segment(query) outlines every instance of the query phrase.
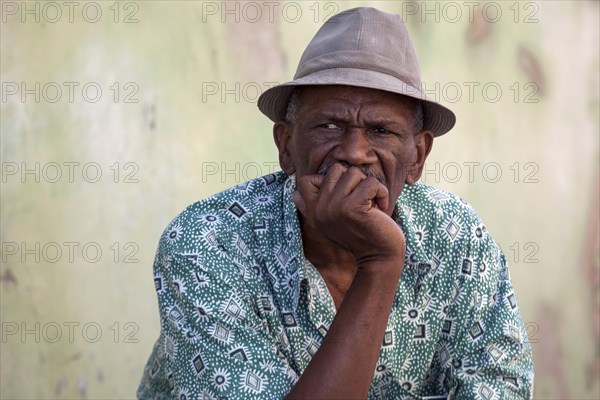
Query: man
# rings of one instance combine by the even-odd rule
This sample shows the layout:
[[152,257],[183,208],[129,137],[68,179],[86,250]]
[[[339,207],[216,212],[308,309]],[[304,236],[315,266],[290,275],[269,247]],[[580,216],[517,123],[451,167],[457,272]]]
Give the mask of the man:
[[275,122],[273,130],[283,172],[252,180],[190,206],[169,225],[161,239],[154,267],[161,319],[161,334],[146,367],[137,395],[142,398],[266,399],[414,399],[425,398],[486,399],[531,398],[533,375],[531,351],[509,277],[504,257],[473,209],[457,197],[417,182],[435,136],[445,134],[455,123],[454,113],[421,95],[418,60],[401,18],[370,8],[346,10],[326,22],[304,52],[294,81],[267,90],[258,101],[259,109]]

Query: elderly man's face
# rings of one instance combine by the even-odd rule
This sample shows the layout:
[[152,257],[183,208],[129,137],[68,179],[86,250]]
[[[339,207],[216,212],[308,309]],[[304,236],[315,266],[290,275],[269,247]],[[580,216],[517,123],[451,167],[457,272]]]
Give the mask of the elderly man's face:
[[354,166],[360,168],[365,175],[377,177],[387,188],[390,195],[390,206],[387,212],[391,215],[396,200],[400,194],[404,183],[415,183],[420,177],[425,159],[432,146],[433,135],[430,131],[415,132],[414,103],[402,96],[379,90],[345,86],[312,86],[303,88],[300,97],[300,105],[294,123],[278,122],[274,128],[274,136],[279,150],[281,167],[288,174],[296,173],[297,177],[314,174],[325,174],[330,166],[337,162],[347,167]]

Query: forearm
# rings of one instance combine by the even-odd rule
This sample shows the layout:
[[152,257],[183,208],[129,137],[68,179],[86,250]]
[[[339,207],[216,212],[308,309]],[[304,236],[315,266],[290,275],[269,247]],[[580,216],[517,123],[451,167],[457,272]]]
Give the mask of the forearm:
[[390,311],[403,265],[395,265],[404,261],[404,256],[393,261],[385,262],[371,262],[367,265],[361,266],[336,315],[332,324],[319,349],[286,399],[366,399],[378,358]]

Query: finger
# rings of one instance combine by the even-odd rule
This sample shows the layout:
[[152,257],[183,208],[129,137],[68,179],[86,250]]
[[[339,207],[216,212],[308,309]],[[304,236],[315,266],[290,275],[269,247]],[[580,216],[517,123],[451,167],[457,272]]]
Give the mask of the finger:
[[322,182],[320,189],[321,193],[327,198],[329,198],[333,192],[340,178],[348,169],[341,164],[336,162],[329,169]]
[[306,203],[302,195],[299,191],[294,191],[292,199],[296,207],[300,212],[300,213],[306,217],[307,217],[307,212]]
[[343,174],[338,181],[336,186],[332,194],[336,198],[344,198],[348,196],[358,185],[362,181],[368,177],[359,169],[355,167],[351,167],[345,172]]
[[321,190],[325,176],[321,175],[303,175],[297,179],[297,190],[302,192],[305,195],[317,195]]
[[375,204],[376,204],[378,208],[386,213],[388,213],[389,203],[389,192],[387,188],[379,182],[376,182],[380,184],[379,185],[375,200]]
[[386,212],[389,206],[389,193],[386,187],[374,177],[367,177],[366,179],[362,180],[350,196],[369,208],[374,207]]
[[303,215],[307,216],[307,210],[316,202],[324,176],[320,175],[305,175],[297,179],[297,189],[293,196],[293,200],[297,207]]

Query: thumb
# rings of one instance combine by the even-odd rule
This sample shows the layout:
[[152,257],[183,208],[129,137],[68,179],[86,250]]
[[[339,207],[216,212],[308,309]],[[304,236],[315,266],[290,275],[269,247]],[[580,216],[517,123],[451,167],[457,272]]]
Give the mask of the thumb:
[[302,195],[299,191],[295,191],[293,194],[293,201],[296,207],[300,212],[302,215],[306,216],[306,204]]
[[319,193],[321,184],[323,180],[324,176],[320,175],[305,175],[297,179],[297,189],[293,195],[293,199],[294,203],[298,209],[303,215],[308,216],[308,208],[313,208],[317,200]]

